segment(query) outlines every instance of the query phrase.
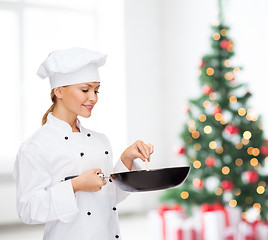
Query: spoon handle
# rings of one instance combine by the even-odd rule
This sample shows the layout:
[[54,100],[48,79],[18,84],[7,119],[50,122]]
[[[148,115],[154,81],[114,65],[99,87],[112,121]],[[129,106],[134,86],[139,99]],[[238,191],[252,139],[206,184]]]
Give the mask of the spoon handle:
[[146,166],[146,171],[149,171],[149,166],[148,159],[145,160]]

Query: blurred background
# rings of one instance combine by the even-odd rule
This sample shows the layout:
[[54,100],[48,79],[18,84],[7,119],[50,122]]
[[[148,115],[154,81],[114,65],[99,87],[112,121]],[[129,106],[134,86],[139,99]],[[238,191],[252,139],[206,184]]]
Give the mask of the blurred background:
[[[0,96],[1,112],[0,122],[1,126],[0,177],[1,200],[0,209],[0,239],[41,239],[43,226],[26,226],[21,224],[16,212],[15,195],[15,185],[12,175],[13,166],[19,146],[40,127],[42,116],[51,105],[49,81],[38,79],[36,72],[40,64],[51,51],[74,46],[98,50],[108,54],[107,63],[100,71],[102,81],[99,96],[99,101],[90,119],[79,118],[86,128],[105,133],[111,141],[115,163],[126,147],[138,139],[154,144],[155,150],[150,165],[150,169],[164,167],[186,165],[185,159],[174,154],[174,149],[180,142],[178,135],[182,129],[186,118],[185,110],[188,100],[200,93],[198,77],[198,69],[202,55],[210,51],[210,42],[211,26],[217,19],[217,0],[112,0],[0,0],[0,62],[1,92]],[[268,30],[267,26],[268,18],[268,2],[264,0],[223,0],[226,23],[231,27],[229,34],[235,43],[235,51],[234,64],[244,67],[238,77],[242,82],[247,83],[252,95],[250,105],[262,116],[265,138],[268,138],[268,113],[267,108]],[[160,192],[133,193],[119,206],[121,229],[124,239],[149,239],[147,233],[147,212],[158,207]],[[141,166],[145,167],[141,161]]]

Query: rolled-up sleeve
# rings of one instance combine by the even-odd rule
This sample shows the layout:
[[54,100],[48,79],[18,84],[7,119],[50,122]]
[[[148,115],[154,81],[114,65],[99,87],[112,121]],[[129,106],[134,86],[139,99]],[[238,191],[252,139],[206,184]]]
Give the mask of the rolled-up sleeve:
[[52,181],[48,169],[49,165],[45,158],[47,157],[38,146],[30,143],[22,145],[17,155],[16,162],[15,162],[13,175],[16,181],[17,187],[17,209],[20,219],[27,224],[34,224],[45,223],[57,220],[64,222],[69,222],[73,220],[79,212],[71,182],[70,180],[62,182],[52,185]]

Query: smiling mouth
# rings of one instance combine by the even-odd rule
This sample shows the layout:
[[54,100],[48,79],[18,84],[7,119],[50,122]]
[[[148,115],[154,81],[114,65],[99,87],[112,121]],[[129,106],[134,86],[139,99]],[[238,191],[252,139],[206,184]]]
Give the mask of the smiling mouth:
[[82,104],[82,106],[89,110],[92,110],[93,108],[93,106],[91,105],[86,105]]

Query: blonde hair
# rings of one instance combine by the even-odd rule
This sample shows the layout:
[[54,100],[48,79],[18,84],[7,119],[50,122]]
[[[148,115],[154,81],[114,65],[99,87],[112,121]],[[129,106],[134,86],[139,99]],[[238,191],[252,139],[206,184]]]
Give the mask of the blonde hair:
[[51,94],[51,99],[53,103],[47,111],[43,116],[42,121],[42,125],[44,125],[47,121],[47,117],[50,112],[53,112],[53,110],[56,104],[56,96],[54,92],[54,90],[53,88],[51,92],[50,96]]

